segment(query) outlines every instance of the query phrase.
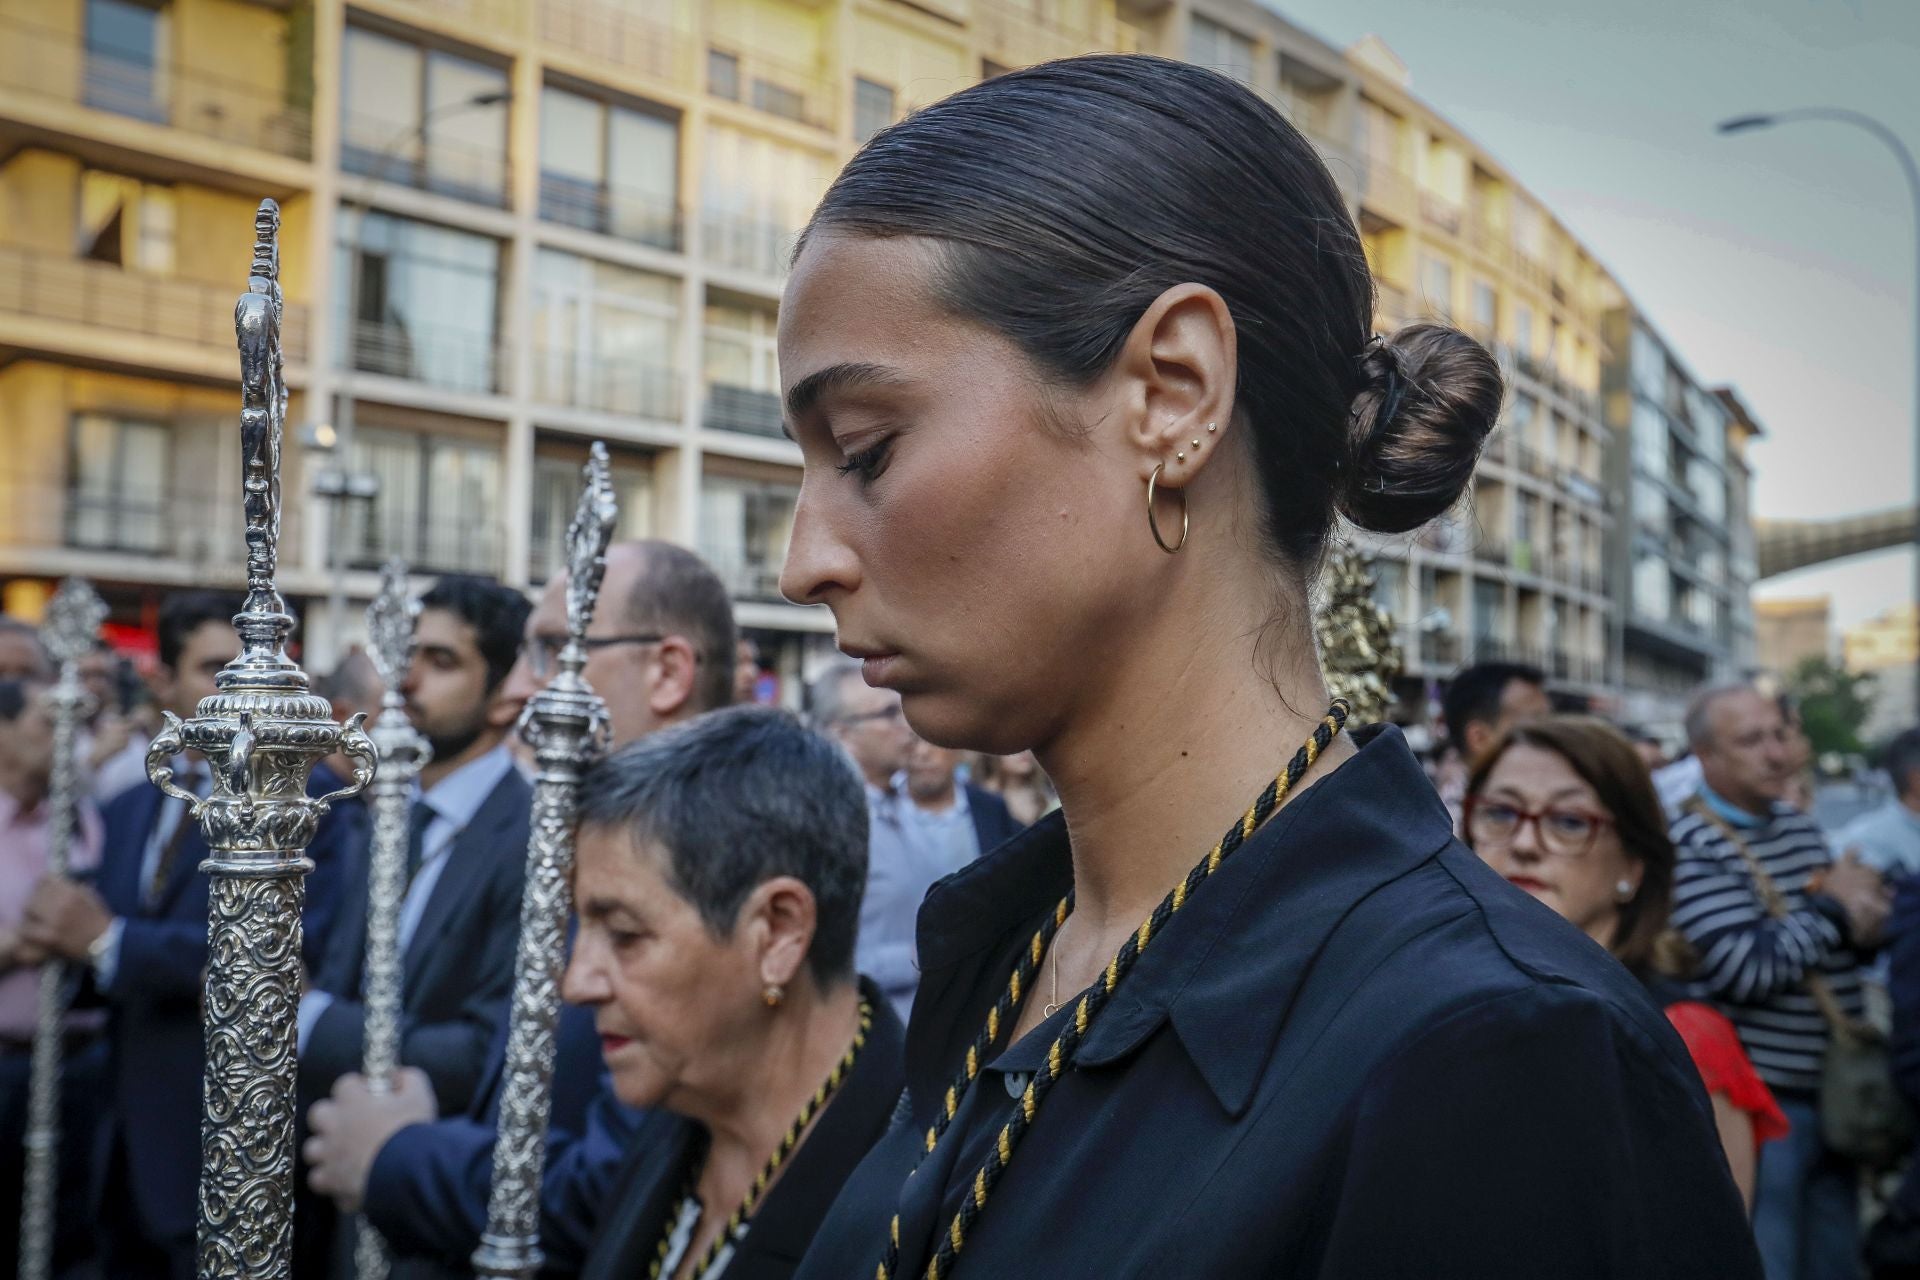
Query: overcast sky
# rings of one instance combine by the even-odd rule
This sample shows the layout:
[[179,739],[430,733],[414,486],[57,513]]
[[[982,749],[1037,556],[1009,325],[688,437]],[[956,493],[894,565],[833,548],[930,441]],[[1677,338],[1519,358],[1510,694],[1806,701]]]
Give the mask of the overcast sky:
[[[1734,384],[1769,431],[1755,451],[1758,513],[1767,517],[1821,517],[1902,505],[1913,498],[1914,216],[1893,155],[1866,133],[1843,125],[1804,123],[1733,137],[1716,136],[1714,122],[1732,115],[1804,105],[1846,106],[1877,116],[1920,151],[1920,0],[1264,0],[1269,6],[1339,47],[1369,32],[1380,35],[1409,65],[1413,91],[1491,152],[1606,263],[1705,384]],[[1761,597],[1830,594],[1843,626],[1912,596],[1912,554],[1903,549],[1764,583]]]

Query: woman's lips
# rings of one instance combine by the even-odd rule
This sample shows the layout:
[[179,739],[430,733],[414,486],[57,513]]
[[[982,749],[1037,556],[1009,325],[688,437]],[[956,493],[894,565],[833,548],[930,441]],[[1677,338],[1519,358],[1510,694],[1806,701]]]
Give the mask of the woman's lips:
[[621,1049],[632,1043],[631,1037],[602,1033],[600,1039],[602,1047],[603,1057],[610,1056]]
[[1522,875],[1506,877],[1510,883],[1526,892],[1537,892],[1547,890],[1551,888],[1547,883],[1536,878]]
[[863,658],[861,665],[863,679],[869,686],[884,687],[886,675],[898,658],[899,654],[883,654]]

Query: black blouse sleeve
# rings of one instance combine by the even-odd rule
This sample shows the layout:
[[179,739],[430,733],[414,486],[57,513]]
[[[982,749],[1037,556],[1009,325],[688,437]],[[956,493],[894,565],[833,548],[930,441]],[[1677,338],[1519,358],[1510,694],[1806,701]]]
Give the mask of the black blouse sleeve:
[[1744,1211],[1723,1159],[1705,1097],[1679,1042],[1583,988],[1542,984],[1491,998],[1452,1015],[1379,1067],[1353,1104],[1348,1162],[1327,1216],[1319,1276],[1349,1278],[1460,1276],[1483,1280],[1719,1277],[1758,1280],[1761,1271]]

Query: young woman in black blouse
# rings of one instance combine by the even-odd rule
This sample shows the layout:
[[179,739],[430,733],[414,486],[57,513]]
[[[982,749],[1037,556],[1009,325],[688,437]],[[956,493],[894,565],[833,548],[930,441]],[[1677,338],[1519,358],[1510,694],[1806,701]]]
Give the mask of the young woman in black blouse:
[[1756,1276],[1758,1266],[1697,1077],[1662,1015],[1616,963],[1465,850],[1398,732],[1346,735],[1316,665],[1307,591],[1336,516],[1389,534],[1414,529],[1459,498],[1500,405],[1501,375],[1483,348],[1442,324],[1370,336],[1374,287],[1345,201],[1308,143],[1250,90],[1208,71],[1151,57],[1085,57],[1003,75],[918,112],[874,138],[835,181],[801,243],[780,318],[787,419],[806,461],[783,590],[834,609],[841,644],[930,741],[998,753],[1035,749],[1063,809],[933,889],[921,911],[905,1115],[848,1182],[799,1273],[807,1279],[1055,1276]]

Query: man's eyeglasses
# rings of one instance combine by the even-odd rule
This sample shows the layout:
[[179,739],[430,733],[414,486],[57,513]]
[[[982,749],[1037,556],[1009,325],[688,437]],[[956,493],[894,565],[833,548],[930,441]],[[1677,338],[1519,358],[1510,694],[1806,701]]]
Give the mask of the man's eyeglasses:
[[[568,641],[565,635],[540,635],[533,638],[526,647],[526,654],[531,672],[537,678],[544,679],[557,670],[558,657]],[[616,646],[634,644],[658,644],[668,637],[661,634],[635,634],[596,637],[590,636],[583,639],[584,646],[590,651]]]
[[1589,851],[1601,832],[1615,825],[1610,817],[1572,809],[1525,810],[1511,804],[1470,799],[1467,806],[1466,825],[1469,838],[1476,846],[1503,847],[1511,844],[1525,825],[1533,823],[1541,849],[1550,854],[1568,857],[1581,857]]
[[836,722],[841,725],[852,725],[879,720],[890,721],[902,720],[904,714],[901,704],[896,701],[883,708],[874,711],[840,717]]

